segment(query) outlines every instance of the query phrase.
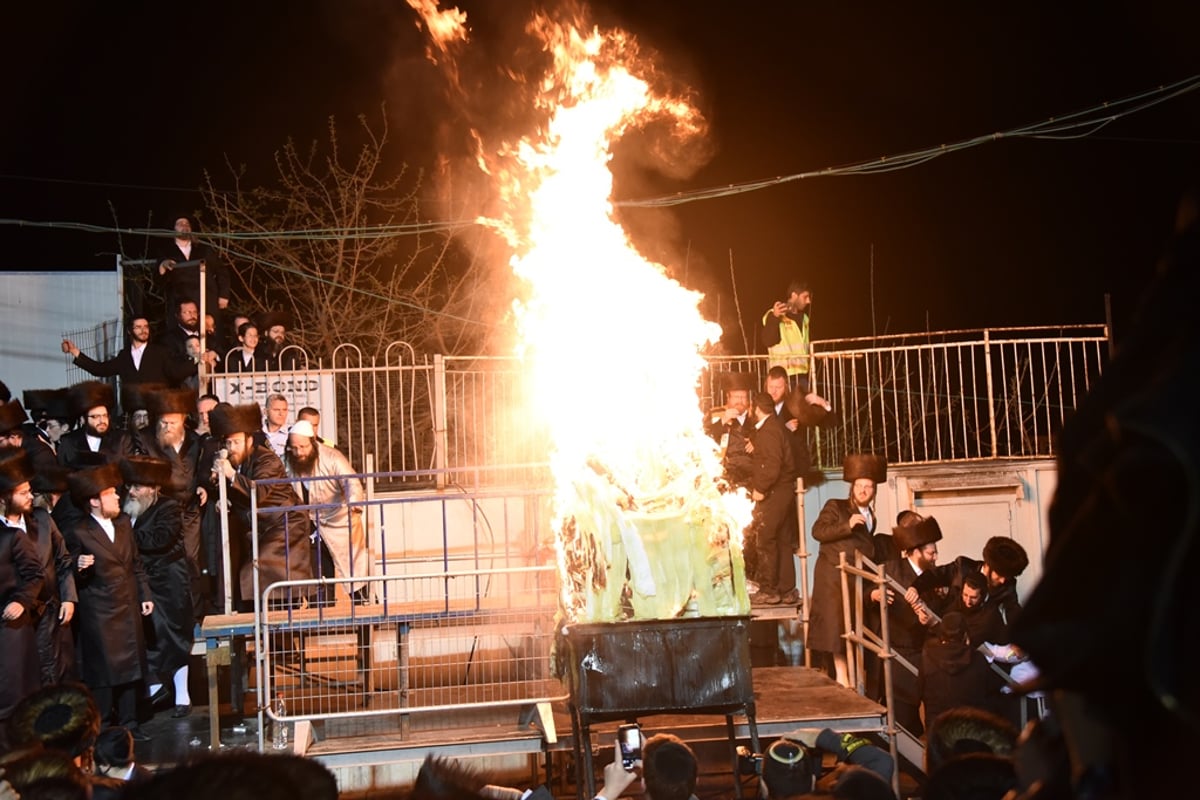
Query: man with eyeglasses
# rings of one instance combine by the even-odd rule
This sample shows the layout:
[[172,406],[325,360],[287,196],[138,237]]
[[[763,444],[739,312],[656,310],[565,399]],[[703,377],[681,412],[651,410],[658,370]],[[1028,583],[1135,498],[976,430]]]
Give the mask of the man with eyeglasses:
[[112,460],[132,452],[128,435],[123,431],[116,430],[112,425],[115,409],[115,396],[111,385],[98,381],[86,381],[70,387],[68,394],[68,403],[71,413],[82,420],[83,424],[60,439],[57,454],[59,464],[74,469],[96,465],[97,456],[88,457],[87,453],[98,453],[103,455],[103,460]]

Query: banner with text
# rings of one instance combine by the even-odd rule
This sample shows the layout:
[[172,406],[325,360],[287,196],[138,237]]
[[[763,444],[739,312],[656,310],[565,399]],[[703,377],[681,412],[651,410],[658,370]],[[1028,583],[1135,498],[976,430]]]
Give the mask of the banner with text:
[[280,372],[214,376],[212,382],[216,396],[226,402],[236,405],[258,402],[265,413],[268,397],[274,394],[282,395],[288,401],[288,413],[287,424],[289,428],[296,420],[296,414],[301,408],[310,407],[317,409],[321,415],[317,434],[332,444],[336,442],[336,397],[334,376],[330,373],[315,371],[302,373]]

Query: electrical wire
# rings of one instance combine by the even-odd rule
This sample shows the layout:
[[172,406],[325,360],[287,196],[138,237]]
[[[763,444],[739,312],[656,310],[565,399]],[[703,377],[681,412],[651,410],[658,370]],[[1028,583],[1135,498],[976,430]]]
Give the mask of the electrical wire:
[[973,137],[953,143],[841,166],[715,187],[675,193],[646,199],[617,201],[615,205],[625,207],[665,207],[745,193],[813,177],[874,174],[910,168],[947,154],[964,150],[1003,139],[1029,138],[1036,139],[1066,140],[1087,138],[1120,119],[1200,88],[1200,74],[1113,102],[1108,102],[1062,116],[1000,132]]
[[[1121,99],[1005,131],[981,135],[956,142],[845,165],[646,198],[614,201],[615,206],[630,208],[666,207],[756,191],[809,178],[888,173],[921,165],[939,157],[1000,140],[1021,138],[1068,141],[1092,137],[1113,122],[1200,88],[1200,74]],[[389,225],[248,232],[206,232],[202,238],[210,240],[243,241],[271,240],[304,241],[363,239],[445,232],[483,224],[480,218]],[[0,225],[170,238],[175,232],[163,229],[121,228],[70,222],[42,222],[14,219],[0,219]],[[26,176],[0,176],[4,178],[36,180]]]

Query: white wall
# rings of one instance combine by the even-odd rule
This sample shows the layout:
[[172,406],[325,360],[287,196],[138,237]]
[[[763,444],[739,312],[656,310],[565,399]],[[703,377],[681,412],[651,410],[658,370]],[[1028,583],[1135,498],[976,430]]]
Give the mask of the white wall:
[[92,327],[107,321],[120,320],[122,300],[119,274],[115,269],[110,272],[61,271],[57,272],[6,272],[0,281],[0,315],[3,333],[0,337],[0,377],[18,399],[26,389],[58,388],[69,384],[67,369],[70,359],[61,352],[60,345],[64,333]]
[[[1009,536],[1023,546],[1030,558],[1030,565],[1017,582],[1020,598],[1026,598],[1041,577],[1043,556],[1048,539],[1048,510],[1056,484],[1055,463],[1050,459],[1032,461],[1000,461],[966,462],[890,468],[887,482],[878,487],[876,509],[879,519],[878,532],[889,533],[900,510],[911,509],[938,519],[944,538],[939,544],[939,563],[946,563],[961,555],[980,560],[984,543],[992,536]],[[849,486],[834,473],[823,485],[807,489],[805,496],[805,525],[810,580],[819,543],[812,537],[812,527],[825,503],[832,498],[846,498]]]

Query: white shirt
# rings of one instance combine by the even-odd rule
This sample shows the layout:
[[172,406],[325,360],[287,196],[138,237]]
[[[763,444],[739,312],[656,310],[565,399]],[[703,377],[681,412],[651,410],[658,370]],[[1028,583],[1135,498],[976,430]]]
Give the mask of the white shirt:
[[100,447],[102,440],[100,437],[95,437],[89,434],[85,434],[86,439],[89,447],[92,452],[99,452]]
[[140,344],[135,344],[131,346],[130,352],[135,368],[140,371],[140,367],[146,346],[145,342]]
[[111,520],[92,514],[92,519],[96,521],[104,531],[111,542],[115,542],[115,528]]
[[269,430],[264,426],[264,431],[268,444],[277,455],[282,459],[285,453],[289,434],[288,426],[281,426],[278,430],[273,432]]

